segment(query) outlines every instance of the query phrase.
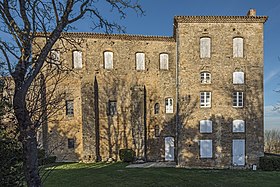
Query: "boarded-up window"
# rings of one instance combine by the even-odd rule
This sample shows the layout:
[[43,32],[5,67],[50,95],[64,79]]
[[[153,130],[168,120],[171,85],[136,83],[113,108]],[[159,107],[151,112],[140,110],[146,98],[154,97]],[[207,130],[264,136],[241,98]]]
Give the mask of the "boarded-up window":
[[200,140],[200,158],[212,158],[212,140]]
[[200,58],[210,58],[211,48],[211,39],[208,37],[202,37],[204,38],[200,38]]
[[82,52],[80,51],[73,51],[73,68],[76,69],[81,69],[82,67]]
[[211,83],[211,74],[208,72],[201,72],[200,75],[202,85],[203,84],[207,84]]
[[237,38],[233,38],[233,57],[243,57],[243,38],[239,37],[235,37]]
[[210,120],[201,120],[200,123],[200,133],[212,133],[212,121]]
[[106,51],[105,53],[104,51],[104,68],[107,69],[113,69],[113,52]]
[[244,84],[244,72],[234,72],[233,75],[233,84]]
[[233,132],[245,132],[245,122],[242,120],[234,120],[233,123]]
[[168,70],[169,66],[169,63],[168,65],[169,61],[169,55],[167,54],[160,54],[160,69],[163,70]]
[[145,70],[145,54],[143,53],[136,53],[136,70]]
[[165,101],[165,105],[166,113],[173,113],[173,99],[171,98],[166,98]]
[[60,52],[56,50],[52,50],[50,53],[50,62],[54,64],[60,64]]

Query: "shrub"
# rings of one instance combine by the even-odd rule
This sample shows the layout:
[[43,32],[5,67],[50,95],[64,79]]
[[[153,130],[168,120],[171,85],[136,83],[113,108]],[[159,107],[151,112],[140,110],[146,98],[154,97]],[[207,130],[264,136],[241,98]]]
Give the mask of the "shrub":
[[56,159],[56,156],[47,156],[46,158],[45,150],[43,149],[39,149],[38,152],[38,163],[41,167],[41,165],[45,165],[55,163]]
[[132,162],[134,157],[134,151],[131,149],[120,149],[119,152],[119,156],[121,161],[126,162]]
[[267,171],[280,170],[280,157],[268,156],[264,156],[266,157],[261,157],[260,160],[260,168],[263,170]]

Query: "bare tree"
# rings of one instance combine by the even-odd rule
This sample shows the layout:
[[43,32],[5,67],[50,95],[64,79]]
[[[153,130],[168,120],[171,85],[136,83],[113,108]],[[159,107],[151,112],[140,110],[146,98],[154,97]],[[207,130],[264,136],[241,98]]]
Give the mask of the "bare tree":
[[280,131],[275,129],[271,129],[273,130],[266,130],[264,135],[265,141],[265,152],[270,153],[280,153]]
[[[29,107],[33,108],[37,106],[29,106],[28,95],[32,86],[36,82],[45,63],[49,53],[53,46],[61,36],[62,32],[71,29],[74,22],[78,21],[86,17],[92,21],[93,28],[102,28],[107,32],[112,32],[115,28],[119,31],[123,31],[123,27],[113,22],[108,21],[98,9],[100,2],[93,0],[4,0],[0,0],[0,31],[1,35],[0,42],[0,53],[1,63],[5,63],[5,71],[9,72],[14,81],[15,90],[13,98],[13,107],[20,133],[20,140],[23,147],[24,169],[25,176],[28,186],[41,186],[41,182],[38,169],[36,130],[40,127],[41,118],[45,115],[36,115],[30,111]],[[121,18],[125,18],[127,9],[131,9],[142,15],[143,12],[137,1],[129,0],[106,0],[107,5],[111,6],[112,10],[117,12]],[[40,46],[40,50],[34,55],[33,45],[36,40],[40,32],[40,37],[45,36],[45,43]]]

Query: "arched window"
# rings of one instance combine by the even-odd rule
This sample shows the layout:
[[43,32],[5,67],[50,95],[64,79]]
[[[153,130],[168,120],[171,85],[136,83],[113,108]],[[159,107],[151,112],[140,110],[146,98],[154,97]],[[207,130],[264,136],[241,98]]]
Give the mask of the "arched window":
[[201,72],[200,75],[202,85],[203,84],[207,84],[211,83],[211,73],[209,72]]
[[160,54],[160,70],[168,70],[169,66],[169,55],[165,53],[161,53],[163,54]]
[[244,84],[244,72],[238,71],[240,72],[237,71],[233,73],[233,84]]
[[154,114],[159,114],[159,111],[160,107],[159,103],[156,103],[154,106]]
[[244,42],[242,37],[236,37],[234,38],[233,39],[233,57],[241,57],[241,58],[243,57],[243,53],[244,49],[243,48]]
[[104,54],[104,68],[107,69],[113,69],[113,52],[109,51],[105,51]]
[[81,69],[82,67],[82,52],[80,51],[73,51],[73,68],[76,69]]
[[204,38],[200,38],[200,58],[210,58],[211,54],[211,38],[207,37],[202,37]]
[[234,120],[233,123],[233,132],[245,132],[245,124],[244,120]]

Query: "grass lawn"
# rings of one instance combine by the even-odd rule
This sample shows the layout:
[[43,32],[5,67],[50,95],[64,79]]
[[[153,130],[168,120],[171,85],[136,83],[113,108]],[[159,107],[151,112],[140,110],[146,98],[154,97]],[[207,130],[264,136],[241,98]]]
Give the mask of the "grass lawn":
[[[271,172],[263,171],[233,170],[209,170],[195,169],[173,168],[124,168],[128,164],[122,163],[116,163],[112,164],[98,163],[89,164],[79,163],[72,163],[68,164],[59,164],[51,171],[44,182],[44,186],[49,187],[76,187],[81,186],[85,187],[108,186],[142,186],[173,186],[171,187],[180,186],[197,187],[201,186],[205,187],[216,186],[235,187],[250,186],[254,187],[258,186],[263,187],[267,187],[271,186],[280,187],[280,172],[275,171]],[[44,169],[43,173],[51,170],[51,167]]]

